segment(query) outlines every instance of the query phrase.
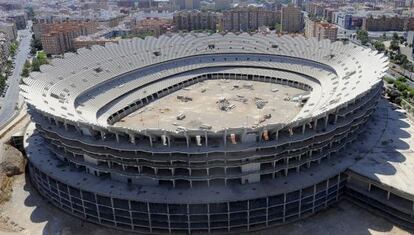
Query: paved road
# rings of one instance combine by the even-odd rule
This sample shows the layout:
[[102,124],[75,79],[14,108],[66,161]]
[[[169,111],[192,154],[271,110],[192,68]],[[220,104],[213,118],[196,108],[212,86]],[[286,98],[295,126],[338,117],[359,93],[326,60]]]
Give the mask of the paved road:
[[0,126],[4,125],[13,115],[16,111],[16,107],[19,101],[19,83],[21,71],[30,51],[30,45],[32,34],[29,29],[19,30],[18,33],[21,38],[19,45],[18,51],[15,57],[15,68],[12,75],[8,77],[7,83],[9,84],[9,88],[7,90],[5,97],[0,100],[0,107],[1,105],[0,114]]

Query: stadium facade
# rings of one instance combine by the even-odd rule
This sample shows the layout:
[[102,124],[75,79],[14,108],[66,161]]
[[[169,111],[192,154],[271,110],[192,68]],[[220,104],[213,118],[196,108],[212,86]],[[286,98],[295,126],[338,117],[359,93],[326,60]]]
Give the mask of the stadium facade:
[[[65,54],[63,59],[55,59],[24,80],[21,87],[33,121],[25,134],[25,145],[32,182],[42,195],[58,207],[69,213],[92,222],[124,230],[146,233],[221,233],[251,231],[290,222],[313,214],[336,202],[343,193],[347,177],[345,173],[347,158],[340,153],[355,140],[374,111],[382,91],[382,78],[389,63],[385,56],[369,49],[350,44],[288,36],[253,34],[229,34],[222,35],[179,35],[127,40]],[[175,121],[154,109],[146,108],[183,91],[187,91],[198,85],[202,93],[211,88],[206,86],[208,81],[234,84],[225,91],[237,93],[237,89],[249,88],[254,95],[269,93],[275,97],[287,89],[294,89],[302,95],[282,97],[288,108],[272,104],[271,115],[245,122],[241,113],[226,119],[234,110],[220,110],[203,119],[203,109],[198,110],[198,123],[185,121],[191,117],[193,97],[186,100],[187,109],[178,114]],[[143,120],[144,115],[154,114],[150,120]],[[237,110],[238,104],[224,107]],[[257,84],[267,83],[268,90]],[[172,109],[181,104],[169,103]],[[289,114],[289,120],[280,117]]]

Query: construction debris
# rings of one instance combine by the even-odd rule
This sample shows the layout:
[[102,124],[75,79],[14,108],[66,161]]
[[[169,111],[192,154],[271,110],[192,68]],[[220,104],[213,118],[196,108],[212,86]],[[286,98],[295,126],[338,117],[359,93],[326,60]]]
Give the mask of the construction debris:
[[176,120],[182,120],[186,117],[185,114],[181,113],[179,114],[178,114],[176,118],[178,119]]
[[276,92],[280,91],[276,88],[275,88],[270,91],[274,92]]
[[235,105],[230,103],[228,99],[224,98],[220,98],[216,103],[218,104],[220,110],[224,111],[228,111],[236,107]]
[[239,95],[237,95],[236,98],[234,98],[231,100],[241,102],[245,104],[247,103],[248,99],[243,96]]
[[207,92],[206,91],[206,89],[204,87],[201,91],[201,93]]
[[243,84],[243,88],[247,89],[254,90],[253,85],[254,84]]
[[262,98],[257,97],[253,98],[255,99],[256,106],[258,109],[262,109],[268,102],[268,101],[262,99]]
[[212,126],[211,125],[203,124],[201,126],[200,124],[200,129],[207,130],[213,129],[212,128]]
[[179,95],[178,97],[177,95],[177,99],[182,102],[188,102],[194,100],[192,98],[187,96],[183,96]]
[[268,114],[262,115],[264,116],[259,119],[259,123],[262,123],[266,121],[266,120],[271,118],[271,114],[270,113]]

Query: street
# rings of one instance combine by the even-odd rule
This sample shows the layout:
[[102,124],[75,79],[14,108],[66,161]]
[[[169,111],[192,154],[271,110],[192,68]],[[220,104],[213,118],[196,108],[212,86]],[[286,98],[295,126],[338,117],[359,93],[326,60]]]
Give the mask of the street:
[[21,38],[14,62],[15,62],[15,66],[12,75],[8,77],[7,82],[9,86],[5,95],[5,97],[0,99],[0,107],[1,105],[0,114],[0,127],[7,123],[8,120],[15,114],[16,110],[19,100],[19,83],[21,71],[30,51],[30,43],[32,38],[32,34],[30,31],[31,23],[29,20],[28,25],[28,29],[18,31],[18,34]]

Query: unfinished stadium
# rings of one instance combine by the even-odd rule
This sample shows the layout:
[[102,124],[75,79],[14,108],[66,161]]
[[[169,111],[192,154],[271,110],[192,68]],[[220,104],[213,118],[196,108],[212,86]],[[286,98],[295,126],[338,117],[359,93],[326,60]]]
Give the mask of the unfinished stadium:
[[[21,85],[22,93],[28,104],[33,123],[28,127],[24,141],[32,182],[41,194],[53,204],[69,213],[89,221],[119,229],[144,233],[226,233],[256,230],[297,220],[313,214],[336,202],[346,194],[365,200],[358,189],[367,184],[366,197],[370,199],[371,180],[355,173],[353,177],[348,168],[356,161],[345,151],[353,144],[376,109],[382,90],[382,78],[389,63],[385,56],[374,51],[351,44],[289,36],[230,34],[191,34],[124,40],[104,46],[94,46],[65,54],[63,59],[53,59],[52,63],[41,67],[41,72],[33,72]],[[412,222],[413,208],[412,197],[400,196],[412,205],[406,210],[396,210],[405,221]],[[346,187],[354,182],[355,187]]]

